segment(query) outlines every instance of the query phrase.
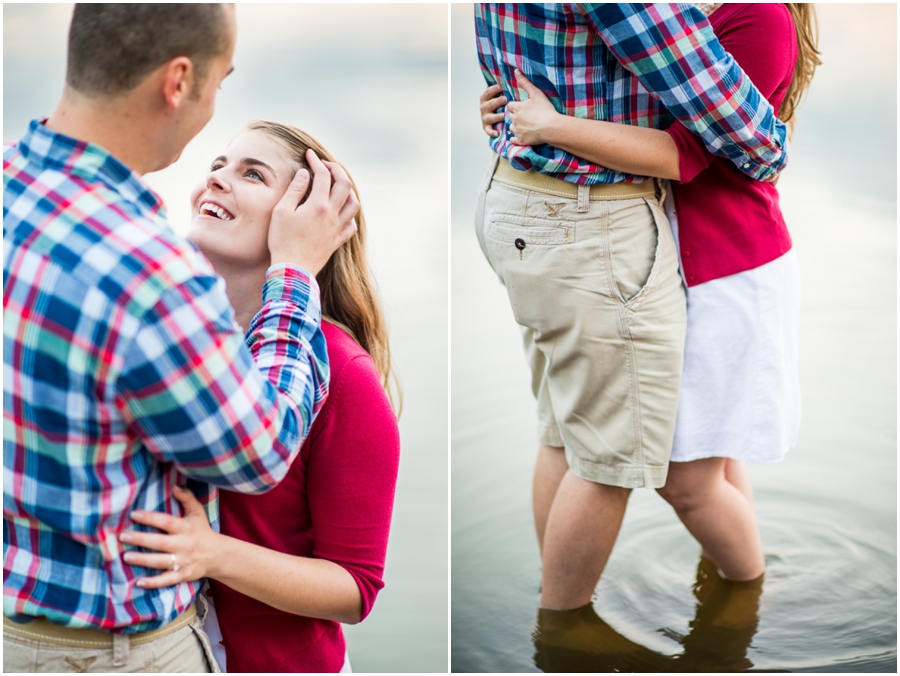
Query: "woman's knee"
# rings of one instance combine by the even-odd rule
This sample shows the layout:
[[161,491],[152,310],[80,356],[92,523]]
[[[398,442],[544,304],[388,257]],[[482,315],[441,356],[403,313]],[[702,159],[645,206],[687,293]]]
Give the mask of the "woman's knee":
[[684,463],[685,467],[676,469],[670,468],[666,485],[656,490],[676,511],[680,512],[690,510],[701,506],[710,493],[714,489],[715,473],[707,471],[705,467],[688,467],[689,463]]
[[657,489],[658,494],[672,506],[677,511],[683,511],[691,508],[694,504],[694,500],[690,488],[669,477],[665,486]]

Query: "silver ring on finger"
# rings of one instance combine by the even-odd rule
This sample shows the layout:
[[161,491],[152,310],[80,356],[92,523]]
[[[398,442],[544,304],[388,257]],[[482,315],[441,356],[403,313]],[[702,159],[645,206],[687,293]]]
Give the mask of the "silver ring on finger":
[[170,570],[177,573],[180,567],[177,561],[175,554],[170,553],[171,561],[171,565]]

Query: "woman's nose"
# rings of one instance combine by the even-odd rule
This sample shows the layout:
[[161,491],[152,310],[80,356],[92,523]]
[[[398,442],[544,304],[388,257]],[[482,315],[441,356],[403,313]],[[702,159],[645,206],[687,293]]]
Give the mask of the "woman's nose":
[[219,170],[208,172],[206,182],[208,187],[217,189],[222,191],[226,191],[228,185],[219,172]]

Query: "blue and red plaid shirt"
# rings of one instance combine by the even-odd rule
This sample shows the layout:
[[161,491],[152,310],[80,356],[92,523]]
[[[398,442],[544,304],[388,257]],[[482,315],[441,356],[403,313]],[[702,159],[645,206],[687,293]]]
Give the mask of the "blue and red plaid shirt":
[[171,486],[186,483],[216,517],[215,486],[245,492],[263,492],[284,477],[327,393],[328,365],[316,282],[298,267],[270,267],[263,292],[263,305],[245,336],[236,322],[221,279],[194,247],[174,234],[167,224],[162,202],[137,175],[98,146],[60,135],[34,120],[24,137],[4,150],[4,297],[3,330],[4,394],[4,614],[13,618],[44,616],[58,624],[132,633],[154,629],[171,621],[192,603],[199,585],[191,582],[156,590],[137,588],[136,578],[160,572],[126,565],[118,535],[127,528],[143,529],[128,518],[133,509],[182,514]]
[[[777,174],[787,162],[787,137],[785,125],[775,117],[774,111],[730,55],[722,49],[703,13],[690,4],[657,4],[487,3],[474,5],[477,47],[482,71],[488,85],[500,83],[508,100],[521,100],[528,95],[516,85],[514,71],[517,67],[550,98],[558,112],[569,116],[664,129],[677,119],[702,138],[711,153],[730,159],[739,169],[760,180]],[[532,169],[578,184],[639,182],[645,179],[604,168],[549,145],[519,146],[512,144],[508,114],[497,137],[490,140],[491,148],[520,170]]]

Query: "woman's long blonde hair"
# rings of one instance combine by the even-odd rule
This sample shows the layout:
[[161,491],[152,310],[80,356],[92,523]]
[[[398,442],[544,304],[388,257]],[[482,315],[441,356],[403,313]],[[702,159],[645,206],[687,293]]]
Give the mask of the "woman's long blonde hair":
[[[316,277],[320,288],[323,317],[346,331],[372,358],[390,401],[398,415],[401,407],[401,395],[396,375],[393,371],[386,326],[375,287],[370,277],[365,253],[366,221],[361,207],[356,218],[358,231],[334,253]],[[260,130],[282,143],[301,167],[310,170],[306,157],[307,150],[312,149],[320,159],[340,164],[317,140],[302,130],[287,125],[259,120],[247,124],[248,130]],[[355,184],[350,176],[353,190],[358,194]]]
[[798,56],[795,66],[792,80],[787,92],[778,112],[778,117],[793,128],[795,121],[795,114],[801,99],[808,88],[817,66],[821,65],[820,54],[818,47],[818,30],[815,9],[813,3],[785,3],[794,21],[798,44]]

